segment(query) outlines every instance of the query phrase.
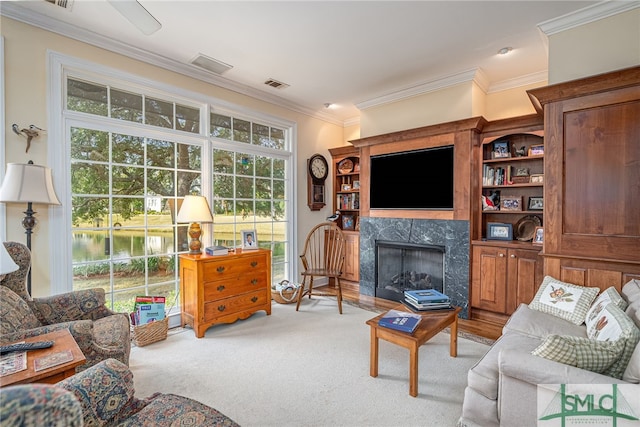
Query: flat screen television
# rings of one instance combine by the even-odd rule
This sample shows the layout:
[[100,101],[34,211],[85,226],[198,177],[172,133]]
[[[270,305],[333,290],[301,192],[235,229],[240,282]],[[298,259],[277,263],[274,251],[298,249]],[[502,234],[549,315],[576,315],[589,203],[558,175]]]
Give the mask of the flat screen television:
[[454,197],[454,146],[449,146],[440,147],[397,153],[373,156],[370,159],[370,209],[412,209],[435,210],[452,210]]

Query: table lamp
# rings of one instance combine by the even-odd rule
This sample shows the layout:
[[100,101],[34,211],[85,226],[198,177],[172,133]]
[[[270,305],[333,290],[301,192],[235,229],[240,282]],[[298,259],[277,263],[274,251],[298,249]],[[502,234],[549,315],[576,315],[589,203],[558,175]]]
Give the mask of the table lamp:
[[0,243],[0,281],[4,279],[5,275],[14,271],[18,270],[19,266],[15,263],[9,254],[4,245],[4,244]]
[[201,254],[201,247],[202,245],[200,240],[201,232],[200,222],[213,222],[212,214],[205,196],[190,195],[186,195],[177,215],[176,222],[181,223],[191,223],[188,230],[190,238],[189,247],[190,249],[189,254]]
[[[11,163],[7,164],[7,170],[4,179],[0,188],[0,202],[9,203],[27,203],[27,209],[23,218],[22,225],[25,230],[27,247],[31,250],[31,235],[37,223],[32,206],[32,203],[48,205],[61,205],[54,190],[51,169],[47,167],[36,165],[30,160],[28,164]],[[27,287],[29,294],[31,291],[31,272],[30,270],[27,279]]]

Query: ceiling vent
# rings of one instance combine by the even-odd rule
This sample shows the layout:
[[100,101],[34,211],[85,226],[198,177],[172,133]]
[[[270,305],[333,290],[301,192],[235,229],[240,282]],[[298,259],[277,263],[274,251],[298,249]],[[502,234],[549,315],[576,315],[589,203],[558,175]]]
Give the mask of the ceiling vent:
[[267,80],[263,83],[274,88],[279,89],[283,89],[288,87],[291,86],[287,84],[276,80],[271,78]]
[[74,0],[44,0],[56,6],[69,10],[71,10],[72,5]]
[[206,56],[202,54],[198,54],[198,56],[191,61],[191,64],[211,72],[218,74],[222,74],[227,71],[234,67],[222,62]]

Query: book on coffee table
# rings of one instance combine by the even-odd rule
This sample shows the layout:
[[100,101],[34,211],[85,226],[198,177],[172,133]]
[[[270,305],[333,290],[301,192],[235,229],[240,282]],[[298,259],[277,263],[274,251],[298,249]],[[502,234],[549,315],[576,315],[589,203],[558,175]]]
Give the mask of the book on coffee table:
[[419,315],[413,313],[391,309],[378,321],[379,325],[384,327],[409,333],[413,333],[423,318]]
[[414,302],[418,304],[435,303],[450,303],[450,298],[446,295],[434,289],[425,289],[423,290],[408,290],[404,291],[404,295],[406,299]]
[[51,353],[45,356],[34,359],[34,369],[36,372],[56,366],[65,363],[69,362],[73,360],[73,354],[71,350],[60,351],[62,352]]

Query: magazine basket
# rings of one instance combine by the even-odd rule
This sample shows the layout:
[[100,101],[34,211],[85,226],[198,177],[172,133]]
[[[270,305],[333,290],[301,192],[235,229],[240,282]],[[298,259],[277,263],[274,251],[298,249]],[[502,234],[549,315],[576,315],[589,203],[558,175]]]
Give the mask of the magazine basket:
[[163,319],[142,325],[132,326],[132,337],[133,341],[139,348],[156,342],[164,340],[167,338],[168,326],[168,316]]

